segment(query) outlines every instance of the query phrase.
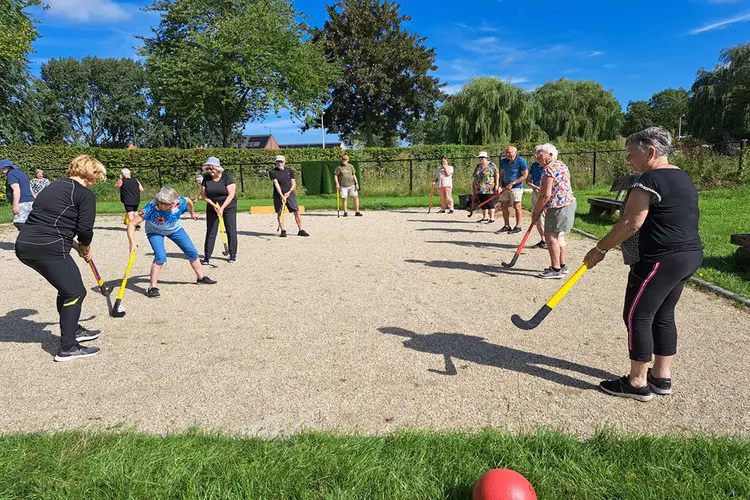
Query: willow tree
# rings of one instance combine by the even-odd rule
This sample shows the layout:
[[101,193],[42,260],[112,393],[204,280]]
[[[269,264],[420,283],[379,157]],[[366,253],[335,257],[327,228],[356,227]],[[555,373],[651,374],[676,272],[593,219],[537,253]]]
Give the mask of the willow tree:
[[715,140],[723,137],[738,138],[746,138],[750,136],[750,44],[744,44],[722,50],[720,54],[719,63],[713,71],[700,69],[691,90],[692,94],[688,114],[688,121],[691,133],[696,137]]
[[566,79],[548,82],[534,92],[534,99],[542,109],[538,123],[551,139],[562,141],[586,141],[609,140],[618,137],[622,131],[623,117],[621,106],[611,92],[604,89],[599,83],[592,81],[574,81]]
[[465,84],[460,91],[449,98],[440,108],[437,124],[441,131],[446,143],[478,145],[514,141],[525,141],[541,139],[543,134],[535,122],[539,114],[539,109],[529,98],[526,92],[521,88],[493,77],[474,78]]

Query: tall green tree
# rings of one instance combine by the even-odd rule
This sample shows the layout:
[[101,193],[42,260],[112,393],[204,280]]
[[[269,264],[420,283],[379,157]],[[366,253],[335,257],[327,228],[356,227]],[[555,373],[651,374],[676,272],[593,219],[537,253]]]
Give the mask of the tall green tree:
[[308,29],[290,3],[284,0],[156,0],[146,10],[161,12],[161,20],[152,37],[145,39],[141,54],[147,57],[147,66],[159,104],[184,120],[198,120],[218,116],[223,146],[230,146],[235,132],[250,120],[255,121],[286,107],[294,117],[303,118],[312,110],[321,108],[334,73],[333,68],[326,62],[322,49],[310,40]]
[[625,114],[622,134],[626,136],[642,130],[656,123],[653,111],[648,101],[630,101]]
[[713,70],[700,69],[691,90],[691,96],[687,118],[691,133],[695,136],[703,139],[714,140],[725,138],[737,139],[750,137],[750,44],[744,44],[724,49],[720,52],[719,63]]
[[552,140],[567,141],[587,141],[610,140],[619,136],[622,128],[623,118],[620,104],[613,95],[598,83],[593,81],[572,81],[568,79],[548,82],[534,92],[534,98],[541,107],[541,116],[538,123]]
[[655,123],[665,128],[670,131],[672,135],[677,136],[681,125],[684,132],[687,128],[687,121],[684,117],[688,112],[690,97],[688,92],[684,88],[674,89],[669,88],[654,94],[649,101],[649,105],[653,112]]
[[[147,107],[145,71],[141,63],[130,59],[104,59],[96,57],[86,57],[81,60],[70,58],[51,60],[41,66],[41,81],[43,86],[38,93],[45,98],[46,112],[55,111],[68,122],[70,136],[65,140],[70,143],[80,143],[92,146],[100,145],[122,147],[135,140],[139,132],[145,128]],[[55,128],[45,135],[55,138],[59,131],[59,123],[47,124]]]
[[401,14],[399,4],[385,0],[337,0],[335,4],[326,7],[329,17],[322,28],[315,32],[315,39],[322,42],[327,59],[339,69],[341,77],[333,83],[324,122],[327,131],[341,135],[346,141],[361,135],[368,147],[374,145],[378,136],[384,144],[407,137],[409,124],[434,114],[437,102],[444,97],[438,79],[427,74],[437,69],[435,49],[424,46],[426,39],[403,29],[402,23],[411,21],[411,17]]
[[31,6],[42,4],[41,0],[0,0],[0,143],[13,144],[27,143],[38,127],[39,121],[34,108],[29,99],[30,93],[30,77],[28,73],[28,55],[32,50],[32,43],[38,36],[34,20],[24,10]]
[[540,113],[540,109],[523,89],[494,77],[474,78],[465,84],[460,91],[447,99],[440,108],[438,120],[432,126],[440,130],[444,143],[467,144],[476,145],[516,141],[546,140],[546,135],[537,124]]

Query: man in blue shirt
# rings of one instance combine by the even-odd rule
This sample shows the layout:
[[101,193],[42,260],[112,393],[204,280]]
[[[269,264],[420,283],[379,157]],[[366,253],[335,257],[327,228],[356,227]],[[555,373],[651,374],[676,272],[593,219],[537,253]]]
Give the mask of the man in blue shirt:
[[[532,190],[532,199],[531,208],[535,207],[541,192],[541,180],[543,171],[543,167],[536,160],[529,169],[528,185]],[[546,249],[547,247],[544,236],[545,213],[543,211],[536,223],[537,229],[542,240],[533,247]]]
[[[523,191],[523,183],[528,174],[528,168],[525,159],[518,156],[517,148],[513,146],[509,146],[506,150],[506,157],[501,160],[500,170],[503,186],[503,191],[499,198],[500,203],[504,220],[504,226],[498,232],[518,233],[522,231],[521,224],[521,206]],[[514,207],[516,224],[512,230],[509,223],[509,206],[512,201]]]
[[13,222],[19,231],[31,212],[34,198],[30,188],[30,181],[27,175],[16,166],[9,160],[0,160],[0,170],[6,177],[6,198],[12,205],[14,217]]

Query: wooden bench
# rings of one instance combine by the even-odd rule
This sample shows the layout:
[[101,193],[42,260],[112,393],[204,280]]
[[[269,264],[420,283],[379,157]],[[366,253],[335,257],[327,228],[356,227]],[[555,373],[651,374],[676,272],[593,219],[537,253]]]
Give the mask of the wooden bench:
[[614,199],[604,198],[588,198],[588,202],[590,206],[589,214],[593,216],[599,216],[606,215],[610,216],[619,211],[621,207],[623,207],[625,203],[624,199],[628,190],[622,189],[617,190],[623,178],[617,178],[609,191],[618,191],[618,193]]
[[750,264],[750,234],[733,234],[730,238],[731,243],[739,246],[735,254],[738,259],[743,262]]

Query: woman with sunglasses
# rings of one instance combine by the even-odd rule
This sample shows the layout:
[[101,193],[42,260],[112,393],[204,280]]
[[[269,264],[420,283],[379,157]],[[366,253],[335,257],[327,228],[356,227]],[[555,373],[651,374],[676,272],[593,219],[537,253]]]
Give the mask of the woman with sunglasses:
[[229,262],[236,262],[237,246],[237,214],[236,185],[232,175],[225,171],[217,157],[209,157],[206,161],[203,168],[206,173],[202,182],[201,197],[207,204],[206,212],[207,230],[204,246],[204,254],[203,265],[208,265],[213,252],[219,227],[219,216],[222,216],[229,246]]

